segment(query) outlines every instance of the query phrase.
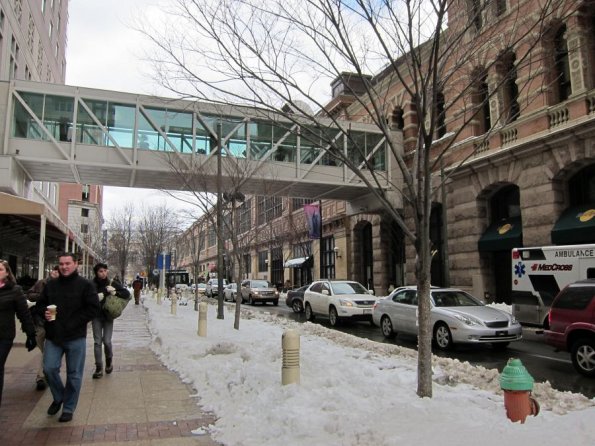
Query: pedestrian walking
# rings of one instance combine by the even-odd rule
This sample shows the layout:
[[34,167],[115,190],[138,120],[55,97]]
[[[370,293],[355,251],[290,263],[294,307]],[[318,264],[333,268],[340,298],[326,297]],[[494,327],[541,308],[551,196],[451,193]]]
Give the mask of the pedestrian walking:
[[140,299],[141,291],[143,287],[143,282],[140,276],[138,274],[132,284],[132,286],[134,295],[135,305],[139,305]]
[[35,327],[28,309],[26,299],[20,286],[16,284],[16,280],[7,261],[0,259],[0,405],[1,407],[4,378],[4,369],[7,358],[13,344],[16,334],[15,313],[21,323],[22,330],[27,334],[26,346],[29,352],[36,347],[35,334]]
[[[37,347],[39,348],[42,354],[40,358],[40,362],[36,377],[36,389],[40,391],[45,390],[47,386],[47,380],[43,371],[43,356],[45,340],[45,335],[44,320],[39,317],[33,317],[33,321],[35,325]],[[48,280],[59,278],[59,269],[57,264],[51,270],[47,278],[38,280],[25,294],[28,301],[36,303],[40,296]]]
[[[93,283],[79,275],[77,269],[78,263],[74,253],[64,253],[59,256],[59,278],[47,282],[36,305],[32,310],[36,316],[43,316],[45,320],[46,339],[44,353],[44,369],[53,398],[52,402],[47,411],[48,415],[55,415],[62,407],[62,413],[59,422],[68,422],[72,420],[79,398],[84,369],[86,353],[86,337],[88,324],[99,312],[99,300]],[[66,383],[63,383],[60,373],[62,357],[66,359]]]
[[103,309],[107,296],[111,294],[123,299],[130,299],[130,292],[125,288],[116,280],[110,280],[108,277],[108,266],[104,263],[99,263],[94,266],[95,276],[93,280],[98,294],[101,309],[97,315],[92,321],[92,325],[94,341],[95,371],[92,376],[95,380],[103,377],[103,363],[102,344],[105,355],[105,374],[111,374],[113,370],[113,353],[112,342],[113,326],[114,322]]

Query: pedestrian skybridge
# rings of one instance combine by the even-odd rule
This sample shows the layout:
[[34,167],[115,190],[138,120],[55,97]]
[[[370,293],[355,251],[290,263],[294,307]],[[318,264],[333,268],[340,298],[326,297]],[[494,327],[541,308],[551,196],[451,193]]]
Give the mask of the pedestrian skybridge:
[[[180,176],[180,168],[200,174],[204,191],[216,192],[218,139],[222,141],[222,156],[239,158],[250,174],[242,178],[240,192],[251,195],[273,195],[354,201],[368,194],[368,188],[352,171],[327,153],[329,137],[366,173],[365,160],[372,164],[376,173],[381,172],[385,183],[379,186],[390,190],[391,177],[384,136],[372,125],[345,121],[345,129],[349,129],[349,138],[336,126],[323,129],[260,109],[183,100],[176,100],[126,93],[23,81],[0,82],[0,92],[5,99],[5,121],[3,155],[32,180],[176,190],[187,189]],[[222,171],[223,190],[237,187],[227,171]],[[325,132],[316,143],[315,132]]]

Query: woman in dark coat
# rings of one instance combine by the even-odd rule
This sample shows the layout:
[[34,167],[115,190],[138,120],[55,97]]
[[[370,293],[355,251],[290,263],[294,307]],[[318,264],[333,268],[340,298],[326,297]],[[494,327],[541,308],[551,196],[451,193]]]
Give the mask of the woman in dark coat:
[[16,334],[15,313],[21,323],[22,329],[27,335],[26,346],[29,352],[36,347],[35,332],[35,328],[28,308],[26,299],[20,286],[16,284],[15,278],[7,261],[0,259],[0,406],[2,399],[2,394],[4,379],[4,369],[7,358],[13,344]]

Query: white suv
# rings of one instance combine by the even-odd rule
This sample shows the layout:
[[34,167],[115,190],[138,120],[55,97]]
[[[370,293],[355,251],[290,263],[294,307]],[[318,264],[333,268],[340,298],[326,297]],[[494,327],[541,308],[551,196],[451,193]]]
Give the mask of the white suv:
[[318,280],[311,284],[304,294],[304,308],[307,320],[311,321],[318,315],[328,317],[331,325],[335,326],[342,320],[362,320],[372,322],[372,309],[377,299],[370,295],[374,292],[368,290],[358,282],[352,281],[328,280]]
[[[218,285],[218,279],[214,278],[216,279],[209,279],[206,285],[205,293],[207,297],[211,297],[218,296],[219,292]],[[222,279],[223,283],[223,287],[227,286],[227,284],[228,284],[226,279]]]

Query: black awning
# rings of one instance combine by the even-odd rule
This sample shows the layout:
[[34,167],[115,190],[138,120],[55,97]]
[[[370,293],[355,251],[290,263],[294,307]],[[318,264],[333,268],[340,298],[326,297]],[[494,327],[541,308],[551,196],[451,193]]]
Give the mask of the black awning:
[[512,248],[522,246],[522,221],[520,216],[501,220],[489,226],[478,241],[478,250],[482,252],[504,251],[511,250]]
[[573,206],[568,208],[564,211],[556,222],[551,232],[552,243],[558,245],[576,244],[585,243],[591,243],[595,242],[595,204],[587,204],[585,205]]

